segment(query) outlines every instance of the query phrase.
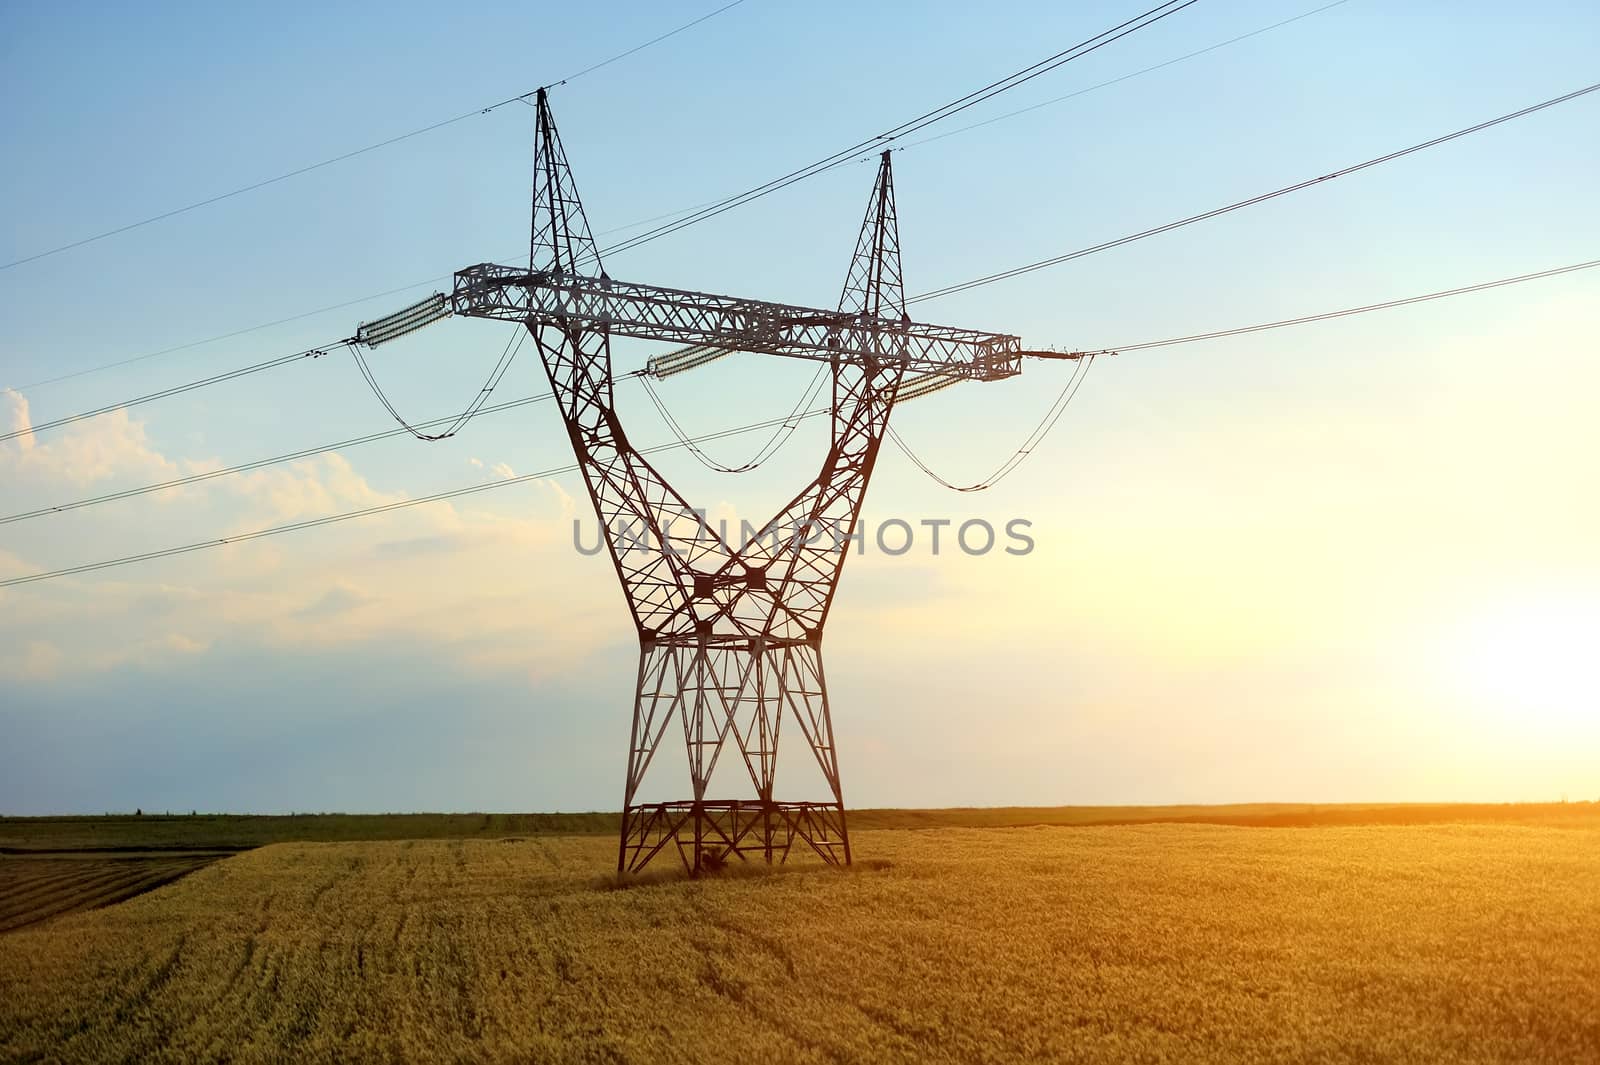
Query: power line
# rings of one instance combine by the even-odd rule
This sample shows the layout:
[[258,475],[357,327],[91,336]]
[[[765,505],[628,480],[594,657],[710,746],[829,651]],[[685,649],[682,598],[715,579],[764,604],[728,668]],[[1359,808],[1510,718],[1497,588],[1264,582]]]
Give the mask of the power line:
[[[1411,154],[1567,101],[1600,89],[1599,83],[1515,112],[1359,164],[1193,216],[1035,263],[923,293],[909,298],[908,303],[926,301],[1052,266],[1164,233],[1301,190],[1310,186]],[[231,338],[432,284],[448,282],[452,275],[444,275],[228,333],[39,381],[14,387],[21,390],[38,387]],[[619,227],[613,232],[643,224],[644,220]],[[686,212],[679,211],[656,217],[672,217]],[[713,201],[709,207],[728,202]]]
[[[950,285],[907,298],[907,305],[933,300],[1037,271],[1178,229],[1268,201],[1420,152],[1590,94],[1600,89],[1600,82],[1573,91],[1476,124],[1315,177],[1178,220],[1047,259]],[[116,404],[36,428],[42,429],[173,394],[264,368],[269,364],[260,365],[137,399],[124,404]],[[0,442],[19,435],[21,431],[0,437]],[[314,350],[301,355],[321,354]],[[281,361],[287,361],[295,356],[284,356]]]
[[[195,484],[405,435],[436,439],[452,434],[422,434],[417,431],[444,425],[461,425],[472,418],[520,408],[552,398],[554,393],[545,392],[495,404],[481,404],[482,392],[463,412],[413,424],[402,421],[400,428],[376,432],[186,476],[84,498],[74,501],[0,516],[0,526]],[[800,420],[810,416],[799,409],[816,397],[816,377],[788,418],[772,420],[762,425],[777,425],[775,435],[762,448],[759,461],[764,461],[788,440]],[[719,439],[727,433],[690,438],[681,434],[681,429],[674,419],[671,426],[683,445],[695,450],[701,441]],[[638,378],[648,385],[648,371],[636,370],[616,376],[618,382]]]
[[[183,487],[218,478],[233,475],[383,440],[407,435],[408,429],[396,428],[303,449],[288,453],[129,489],[120,490],[63,504],[44,507],[0,517],[0,525],[7,524],[156,492]],[[477,412],[478,416],[511,410],[550,399],[554,393],[546,392],[482,407]],[[462,414],[455,414],[420,423],[415,428],[424,429],[452,422],[460,418]]]
[[[374,299],[450,281],[450,274],[391,289],[212,337],[14,387],[19,390],[33,389],[113,368],[212,343],[341,309]],[[1335,2],[1176,58],[1036,105],[898,147],[896,151],[903,151],[975,129],[1146,74],[1289,24],[1349,1],[1335,0]],[[599,232],[596,236],[605,237],[667,219],[676,219],[709,208],[719,207],[736,198],[736,194],[643,218]],[[841,163],[853,162],[856,158],[846,158]],[[502,258],[513,259],[520,251]]]
[[698,441],[685,432],[656,390],[648,375],[641,375],[641,381],[648,397],[678,441],[690,450],[691,454],[704,466],[716,472],[731,474],[740,474],[757,469],[780,450],[793,435],[803,417],[801,411],[816,398],[822,387],[827,364],[819,365],[813,377],[801,394],[787,420],[781,424],[750,460],[738,466],[732,466],[715,461],[699,446]]
[[[0,265],[1,271],[51,256],[199,209],[399,143],[529,99],[539,90],[534,90],[440,121],[265,179],[84,238],[23,257]],[[565,84],[664,41],[746,1],[733,1],[676,28],[550,84]]]
[[482,410],[519,351],[528,334],[524,328],[517,326],[500,357],[472,402],[441,433],[433,434],[421,431],[423,427],[413,425],[403,418],[378,383],[357,342],[346,345],[361,373],[375,396],[406,433],[424,442],[437,442],[454,436]]
[[[1037,262],[957,283],[910,297],[906,301],[907,305],[936,299],[1037,271],[1168,232],[1268,201],[1420,152],[1590,94],[1600,89],[1600,82],[1573,91],[1473,125],[1315,177],[1178,220]],[[187,391],[281,364],[299,358],[323,354],[319,348],[234,371],[34,427],[41,430]],[[26,429],[0,436],[3,442],[23,434]],[[375,381],[369,375],[368,380],[381,399],[388,405]],[[399,414],[391,407],[390,412],[399,420]]]
[[371,294],[287,317],[199,340],[166,348],[22,385],[7,386],[16,391],[24,391],[131,364],[240,336],[357,305],[375,299],[410,291],[420,287],[451,282],[452,274]]
[[[1079,353],[1078,367],[1029,438],[990,476],[970,486],[955,486],[926,465],[893,429],[890,438],[928,477],[953,490],[970,492],[993,486],[1015,469],[1051,431],[1076,394],[1095,355],[1149,349],[1309,323],[1476,292],[1598,267],[1600,259],[1421,295],[1257,325]],[[3,587],[159,558],[341,521],[577,471],[577,465],[571,464],[515,478],[487,483],[236,536],[0,581]],[[2,524],[180,486],[405,434],[405,429],[395,429],[288,454],[57,506],[1,517]],[[641,454],[654,454],[768,428],[786,427],[797,418],[792,412],[787,416],[642,449]],[[492,413],[547,400],[550,392],[485,407],[478,413]],[[801,420],[830,413],[831,408],[813,408],[798,415]],[[448,422],[459,414],[422,423],[421,428]]]
[[1062,255],[933,290],[908,298],[908,304],[935,299],[1015,277],[1174,230],[1267,201],[1419,152],[1546,109],[1600,90],[1600,82],[1495,118],[1395,151],[1306,180],[1169,223]]
[[[454,274],[446,274],[350,299],[334,304],[195,341],[185,343],[31,382],[7,387],[17,391],[25,391],[55,384],[80,377],[195,348],[358,305],[376,299],[411,291],[422,287],[451,284]],[[621,232],[664,219],[677,217],[718,201],[707,202],[651,216],[602,231],[597,237]],[[503,258],[513,258],[524,250]]]
[[[19,391],[36,389],[84,376],[211,344],[358,305],[376,299],[411,291],[422,287],[451,284],[454,274],[446,274],[350,299],[308,311],[197,340],[31,382],[6,387]],[[667,218],[678,217],[715,201],[703,203],[641,219],[596,234],[602,236],[621,232]]]
[[[1258,324],[1158,340],[1073,352],[1081,356],[1123,353],[1211,340],[1318,322],[1473,293],[1600,267],[1599,259],[1519,275],[1365,305]],[[0,517],[1,525],[179,487],[407,434],[408,428],[397,428],[193,475]],[[548,392],[477,408],[476,416],[514,409],[551,398]],[[955,490],[963,490],[928,469],[896,433],[895,443],[932,479]],[[695,451],[700,442],[720,438],[719,434],[689,438],[674,419],[669,424],[681,445]],[[777,425],[779,434],[792,434],[796,411],[787,418],[770,420],[762,425]],[[418,430],[460,421],[462,413],[416,424]],[[1005,465],[976,485],[991,485],[1010,472]],[[1033,435],[1017,452],[1032,451],[1040,440]],[[646,378],[644,371],[634,371],[617,379]],[[808,387],[799,406],[803,406],[816,393]],[[1048,411],[1041,423],[1054,422]],[[1075,388],[1070,380],[1062,395]],[[813,411],[797,415],[802,419],[814,415]],[[757,462],[767,458],[758,452]],[[967,490],[977,490],[977,486],[965,486]]]
[[691,226],[852,161],[865,151],[874,150],[886,143],[918,131],[988,100],[1191,6],[1196,0],[1168,0],[1135,17],[1068,48],[908,121],[775,179],[715,203],[686,217],[646,231],[602,251],[603,256],[618,254]]
[[1085,354],[1075,362],[1074,371],[1044,416],[1020,446],[988,476],[970,485],[956,485],[940,475],[921,459],[892,426],[887,429],[887,435],[900,451],[922,472],[941,486],[960,493],[975,493],[995,486],[1022,464],[1050,432],[1075,397],[1094,361],[1095,354]]
[[[561,86],[633,55],[643,50],[688,30],[746,1],[744,0],[733,0],[710,12],[647,41],[592,65],[550,84],[548,88]],[[523,99],[534,94],[530,92],[517,99]]]
[[401,426],[402,430],[422,440],[435,441],[454,435],[483,409],[493,391],[508,369],[526,334],[521,328],[508,342],[505,349],[472,403],[452,421],[444,433],[432,435],[421,432],[422,426],[413,426],[402,417],[379,385],[353,337],[290,354],[281,355],[258,363],[42,423],[0,434],[0,442],[60,427],[130,407],[192,391],[309,358],[320,358],[333,348],[343,345],[350,350],[361,373],[379,401]]
[[267,370],[301,360],[319,358],[326,354],[327,349],[341,342],[280,356],[247,366],[163,390],[1,434],[0,442],[63,426],[122,409],[169,397]]
[[1335,0],[1321,6],[1148,67],[1019,109],[896,147],[894,151],[903,151],[981,128],[1070,100],[1186,61],[1269,32],[1350,2],[1350,0]]
[[1550,269],[1413,296],[1360,306],[1253,325],[1101,349],[1094,352],[1076,353],[1085,355],[1123,353],[1191,343],[1272,330],[1400,307],[1542,279],[1594,268],[1600,265],[1600,260],[1591,260]]
[[[461,497],[578,471],[576,463],[541,471],[441,492],[418,498],[398,501],[303,521],[284,524],[250,532],[13,578],[0,581],[0,588],[10,587],[185,554],[234,543],[241,543],[296,531],[329,525],[353,519]],[[789,420],[788,416],[695,437],[696,444],[780,425]],[[685,446],[675,441],[641,449],[640,453],[649,455]],[[801,418],[809,418],[831,413],[831,408],[817,408],[804,413]]]
[[[84,376],[211,344],[358,305],[376,299],[411,291],[423,287],[451,284],[454,274],[446,274],[350,299],[308,311],[197,340],[27,383],[7,387],[20,392],[47,386]],[[715,201],[703,203],[656,215],[606,230],[596,235],[603,236],[621,232],[664,219],[683,215]]]
[[[704,220],[853,159],[862,149],[915,131],[964,110],[1187,7],[1198,0],[1171,0],[1081,43],[886,132],[800,170],[740,194],[646,219],[608,231],[618,232],[663,218],[677,219],[621,242],[603,254],[622,252]],[[499,108],[532,97],[537,89],[325,161],[0,266],[1,271],[236,196]],[[433,278],[202,340],[179,345],[14,387],[20,390],[44,386],[330,312],[373,299],[436,283],[441,279]],[[684,26],[552,84],[568,82],[687,29],[745,1],[735,0]]]
[[981,491],[993,486],[1018,467],[1053,428],[1079,388],[1090,364],[1097,355],[1117,354],[1242,335],[1334,319],[1488,290],[1533,280],[1563,275],[1600,266],[1600,259],[1388,301],[1253,325],[1166,339],[1071,353],[1078,358],[1082,373],[1075,373],[1029,438],[989,477],[968,486],[958,486],[944,478],[926,464],[892,427],[887,431],[891,440],[923,473],[944,487],[963,493]]
[[[909,298],[907,304],[927,301],[1011,278],[1170,231],[1266,201],[1418,152],[1578,98],[1600,89],[1600,82],[1477,124],[1304,181],[1179,220],[1049,259],[948,286]],[[323,348],[313,348],[126,401],[113,404],[0,436],[0,443],[31,432],[41,431],[228,380],[308,357],[317,357],[324,353]],[[369,382],[383,400],[381,391],[369,375]],[[391,407],[391,414],[400,417]]]

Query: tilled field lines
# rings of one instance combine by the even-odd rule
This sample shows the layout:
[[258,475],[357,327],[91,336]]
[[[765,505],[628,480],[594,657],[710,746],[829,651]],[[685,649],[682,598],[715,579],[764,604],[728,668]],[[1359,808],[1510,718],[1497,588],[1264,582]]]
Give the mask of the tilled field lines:
[[34,924],[62,914],[111,905],[169,883],[232,852],[187,852],[147,854],[81,854],[77,855],[13,854],[0,855],[0,933]]

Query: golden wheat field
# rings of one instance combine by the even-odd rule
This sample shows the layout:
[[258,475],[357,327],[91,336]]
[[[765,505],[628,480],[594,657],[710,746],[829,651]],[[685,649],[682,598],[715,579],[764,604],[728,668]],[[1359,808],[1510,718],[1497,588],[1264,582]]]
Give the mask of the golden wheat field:
[[7,1060],[516,1060],[546,1062],[1507,1061],[1600,1062],[1600,830],[1497,825],[1260,829],[1196,825],[858,832],[859,867],[846,874],[816,866],[690,882],[670,879],[621,888],[602,872],[615,855],[609,838],[277,844],[226,859],[134,900],[0,936],[0,1058]]

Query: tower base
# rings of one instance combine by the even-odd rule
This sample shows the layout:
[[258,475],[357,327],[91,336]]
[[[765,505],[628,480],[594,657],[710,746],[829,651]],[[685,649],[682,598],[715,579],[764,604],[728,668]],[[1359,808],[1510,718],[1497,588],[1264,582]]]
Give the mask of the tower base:
[[843,804],[816,802],[783,802],[755,800],[703,800],[634,805],[624,810],[618,860],[618,872],[639,872],[654,856],[670,847],[675,850],[686,871],[693,875],[712,871],[734,860],[747,861],[753,858],[783,865],[799,843],[830,865],[850,865],[851,856]]

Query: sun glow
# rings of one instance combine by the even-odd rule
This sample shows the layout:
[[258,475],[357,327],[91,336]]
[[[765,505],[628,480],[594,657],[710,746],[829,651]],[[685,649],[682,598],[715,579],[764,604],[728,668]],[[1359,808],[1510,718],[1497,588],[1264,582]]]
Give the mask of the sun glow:
[[1445,664],[1452,686],[1488,717],[1532,731],[1567,736],[1600,733],[1600,605],[1600,594],[1578,595],[1569,590],[1554,594],[1516,599],[1468,619],[1451,634]]

